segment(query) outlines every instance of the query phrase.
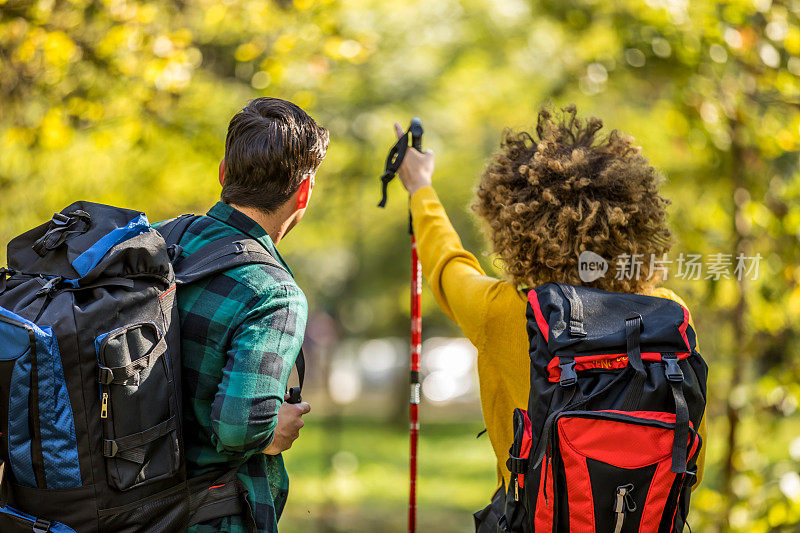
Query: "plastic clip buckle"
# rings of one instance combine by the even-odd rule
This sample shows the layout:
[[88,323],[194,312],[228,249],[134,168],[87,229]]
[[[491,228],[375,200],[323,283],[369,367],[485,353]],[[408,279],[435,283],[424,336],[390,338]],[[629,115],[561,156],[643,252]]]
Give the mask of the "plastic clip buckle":
[[57,288],[58,284],[64,279],[60,276],[57,276],[50,279],[37,291],[36,296],[38,297],[48,295]]
[[72,217],[59,212],[53,215],[52,219],[52,223],[56,226],[66,226],[72,219]]
[[558,364],[561,371],[559,382],[559,385],[563,387],[568,387],[573,385],[577,383],[577,375],[574,368],[575,366],[575,360],[571,360],[568,362]]
[[684,379],[684,375],[679,365],[679,360],[673,355],[669,357],[662,355],[662,359],[665,364],[665,373],[668,381],[673,382],[682,382]]

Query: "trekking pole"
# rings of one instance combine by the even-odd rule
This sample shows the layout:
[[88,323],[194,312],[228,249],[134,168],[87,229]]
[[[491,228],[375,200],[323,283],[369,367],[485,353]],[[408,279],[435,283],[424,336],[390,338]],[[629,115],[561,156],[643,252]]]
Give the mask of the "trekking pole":
[[[408,532],[416,533],[416,501],[417,455],[419,427],[420,380],[421,334],[421,299],[422,285],[421,266],[419,261],[411,217],[409,212],[409,231],[411,238],[410,331],[410,372],[409,429],[410,452],[409,459],[409,481]],[[423,129],[419,118],[413,118],[408,130],[391,149],[387,158],[385,172],[381,177],[382,187],[382,199],[378,207],[384,207],[387,199],[387,185],[394,177],[402,162],[408,147],[409,134],[411,138],[411,146],[420,152]]]

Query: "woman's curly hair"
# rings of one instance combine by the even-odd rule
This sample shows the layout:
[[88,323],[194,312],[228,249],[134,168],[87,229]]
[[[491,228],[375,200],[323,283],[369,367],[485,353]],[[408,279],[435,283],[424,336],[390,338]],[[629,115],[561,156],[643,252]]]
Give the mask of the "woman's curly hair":
[[[531,288],[547,282],[561,282],[578,285],[585,285],[616,292],[640,292],[660,281],[655,268],[651,277],[650,257],[660,260],[670,247],[666,208],[670,201],[659,195],[660,176],[634,144],[633,139],[614,130],[602,139],[597,135],[603,124],[598,118],[579,119],[575,105],[570,105],[555,115],[547,108],[540,109],[535,134],[505,130],[500,150],[492,156],[477,188],[473,210],[487,222],[488,235],[512,282],[521,287]],[[609,269],[603,277],[589,283],[581,282],[578,266],[580,253],[586,250],[596,253],[609,262]],[[629,276],[617,276],[617,265],[626,258],[642,262],[638,277],[634,269],[628,269]]]

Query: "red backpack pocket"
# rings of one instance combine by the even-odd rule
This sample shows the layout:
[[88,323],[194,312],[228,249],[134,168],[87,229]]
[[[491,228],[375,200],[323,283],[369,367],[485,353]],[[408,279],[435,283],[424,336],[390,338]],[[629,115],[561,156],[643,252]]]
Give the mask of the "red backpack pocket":
[[[693,483],[693,472],[677,474],[671,471],[675,418],[672,413],[641,411],[609,411],[566,411],[556,417],[550,446],[541,466],[541,478],[536,505],[535,532],[552,531],[633,533],[672,532],[680,492],[686,483]],[[687,446],[689,462],[693,464],[701,442],[694,430],[690,430]]]
[[517,486],[522,490],[525,485],[525,469],[531,451],[532,441],[532,431],[530,419],[526,410],[515,408],[513,415],[514,438],[507,463],[507,466],[511,472],[515,473],[515,481]]

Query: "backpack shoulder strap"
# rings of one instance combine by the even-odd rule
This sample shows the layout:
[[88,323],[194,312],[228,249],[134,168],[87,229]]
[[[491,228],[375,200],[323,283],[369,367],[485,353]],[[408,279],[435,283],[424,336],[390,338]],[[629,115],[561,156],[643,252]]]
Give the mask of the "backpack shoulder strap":
[[[182,215],[164,224],[158,229],[171,251],[170,256],[175,258],[173,265],[177,285],[188,284],[235,267],[250,264],[261,264],[268,265],[288,273],[286,269],[256,240],[239,235],[233,235],[219,239],[208,244],[186,257],[180,258],[182,250],[179,244],[187,229],[199,216],[190,213]],[[301,391],[304,383],[305,365],[304,353],[301,347],[295,363],[298,375],[299,387],[290,388],[290,403],[299,403],[301,399]]]
[[158,228],[168,247],[180,245],[179,243],[185,232],[191,224],[193,222],[199,217],[191,213],[187,214],[183,214],[164,224]]
[[[177,259],[173,265],[177,285],[183,285],[188,284],[235,267],[251,264],[259,264],[268,265],[281,270],[289,274],[286,268],[282,265],[259,243],[254,239],[245,237],[241,235],[233,235],[212,241],[187,257]],[[192,215],[184,215],[169,224],[176,224],[170,228],[161,228],[165,233],[165,239],[168,245],[177,245],[182,234],[196,216]],[[293,387],[290,391],[289,403],[299,403],[301,399],[301,393],[304,382],[305,366],[305,360],[303,351],[301,347],[295,363],[298,375],[299,387]],[[174,239],[171,244],[169,239]]]
[[186,257],[177,259],[173,265],[178,285],[188,284],[235,267],[251,264],[261,264],[268,265],[288,273],[285,267],[278,262],[262,245],[255,240],[238,235],[233,235],[213,241]]
[[233,235],[219,239],[207,244],[188,256],[181,258],[182,248],[179,243],[190,225],[196,220],[202,217],[190,213],[181,215],[158,228],[170,252],[178,285],[191,283],[214,274],[239,266],[250,264],[263,264],[271,266],[288,273],[287,269],[282,265],[259,243],[254,239],[239,235]]

